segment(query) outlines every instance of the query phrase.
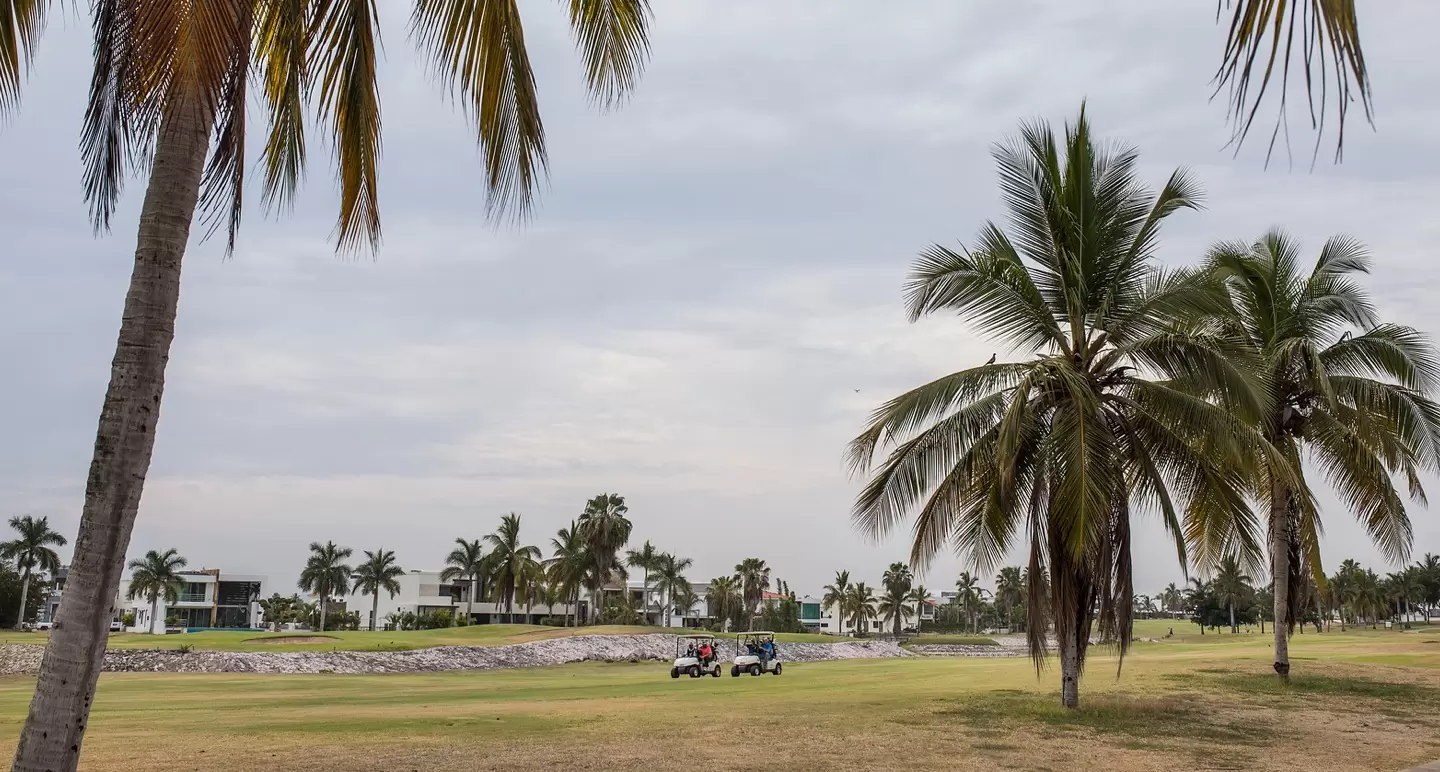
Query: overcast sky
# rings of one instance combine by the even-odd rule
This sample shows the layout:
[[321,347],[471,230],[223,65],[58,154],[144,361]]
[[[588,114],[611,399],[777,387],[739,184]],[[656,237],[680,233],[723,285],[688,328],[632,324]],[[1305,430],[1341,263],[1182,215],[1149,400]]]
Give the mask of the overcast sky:
[[[761,556],[800,593],[816,593],[840,568],[874,584],[887,563],[907,555],[907,533],[873,545],[851,528],[843,448],[881,401],[938,375],[980,363],[997,349],[952,317],[905,323],[900,283],[915,253],[930,243],[968,243],[984,219],[1003,217],[988,147],[1031,116],[1064,122],[1087,97],[1096,130],[1139,146],[1144,174],[1158,186],[1174,166],[1189,166],[1208,191],[1208,210],[1172,217],[1160,250],[1166,262],[1193,262],[1214,239],[1250,239],[1277,223],[1302,238],[1312,255],[1328,235],[1346,231],[1372,246],[1377,269],[1368,281],[1385,318],[1435,332],[1440,233],[1440,77],[1429,32],[1440,26],[1440,6],[1428,0],[1362,2],[1363,35],[1375,85],[1377,129],[1351,124],[1344,165],[1308,167],[1311,137],[1295,115],[1296,164],[1264,163],[1264,129],[1237,158],[1226,150],[1225,104],[1208,100],[1223,41],[1213,2],[911,2],[887,15],[865,0],[664,0],[655,3],[654,56],[640,89],[623,110],[602,115],[589,107],[559,3],[522,2],[548,133],[553,175],[529,226],[496,229],[484,221],[480,165],[470,127],[427,77],[406,36],[404,3],[384,2],[384,156],[380,171],[384,243],[376,259],[337,259],[329,240],[337,200],[325,149],[318,147],[297,211],[278,221],[250,208],[233,260],[215,240],[190,248],[157,446],[130,552],[176,547],[193,565],[267,574],[287,592],[313,539],[395,551],[406,568],[439,567],[454,537],[481,537],[508,511],[523,513],[523,536],[542,545],[599,491],[627,497],[635,538],[694,559],[693,581],[728,573],[742,557]],[[19,114],[0,130],[0,345],[5,442],[0,442],[0,515],[43,514],[73,538],[130,266],[142,182],[132,182],[112,235],[93,239],[81,195],[77,141],[89,63],[88,23],[71,12],[50,24]],[[1182,573],[1156,522],[1144,522],[1135,552],[1136,589],[1151,593]],[[1350,556],[1386,571],[1362,532],[1326,492],[1326,566]],[[1418,509],[1415,552],[1440,551],[1440,520]],[[945,557],[922,580],[935,592],[952,586],[961,561]]]

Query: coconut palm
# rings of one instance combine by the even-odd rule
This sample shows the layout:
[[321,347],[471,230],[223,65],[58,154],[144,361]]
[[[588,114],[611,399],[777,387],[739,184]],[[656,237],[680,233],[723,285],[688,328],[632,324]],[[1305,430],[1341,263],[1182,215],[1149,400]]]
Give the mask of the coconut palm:
[[848,571],[837,571],[834,583],[825,586],[822,602],[826,609],[833,609],[833,613],[838,625],[837,634],[844,634],[844,622],[848,613],[847,601],[850,584],[850,575]]
[[883,593],[880,599],[881,604],[877,611],[885,622],[893,624],[893,634],[898,637],[905,617],[912,613],[909,596],[913,583],[913,574],[908,566],[896,561],[889,566],[882,576]]
[[535,546],[521,545],[519,535],[521,524],[521,515],[512,512],[503,516],[499,527],[495,533],[488,534],[484,538],[491,548],[487,561],[489,582],[498,604],[502,604],[509,619],[513,622],[513,605],[518,592],[526,578],[531,575],[541,556],[540,550]]
[[584,536],[591,563],[585,583],[592,596],[592,608],[598,611],[602,609],[604,588],[609,582],[629,576],[618,558],[619,552],[629,540],[632,524],[626,516],[628,509],[623,496],[603,492],[589,500],[577,523]]
[[469,584],[466,616],[467,622],[474,621],[473,606],[475,598],[483,591],[479,583],[486,573],[485,552],[482,542],[478,540],[468,541],[462,538],[455,538],[456,547],[446,556],[444,569],[440,572],[440,581],[449,583],[461,578]]
[[1411,499],[1424,503],[1421,474],[1440,469],[1440,409],[1430,396],[1440,384],[1440,359],[1426,337],[1411,327],[1382,323],[1357,278],[1368,271],[1370,260],[1360,243],[1342,236],[1328,240],[1314,265],[1306,270],[1298,243],[1274,230],[1252,244],[1220,244],[1211,251],[1207,264],[1228,292],[1229,306],[1214,322],[1219,332],[1243,343],[1269,393],[1260,412],[1246,415],[1257,425],[1264,451],[1254,454],[1254,496],[1265,504],[1268,551],[1274,585],[1274,668],[1283,682],[1289,675],[1288,636],[1293,630],[1295,595],[1307,571],[1323,578],[1319,549],[1320,520],[1310,480],[1300,465],[1302,454],[1307,455],[1386,557],[1397,564],[1407,559],[1413,533],[1404,500],[1392,482],[1392,474],[1405,478]]
[[159,616],[159,600],[163,597],[168,604],[178,602],[181,577],[178,571],[187,565],[186,559],[180,556],[175,548],[164,551],[149,550],[143,558],[131,560],[127,567],[132,572],[126,599],[144,598],[151,604],[150,632],[154,633],[154,629]]
[[996,577],[995,599],[998,607],[1003,608],[1006,627],[1012,629],[1016,626],[1014,622],[1014,610],[1023,605],[1025,592],[1021,567],[1015,566],[1008,566],[1000,569]]
[[1220,562],[1211,585],[1218,600],[1227,606],[1232,635],[1239,632],[1235,617],[1235,606],[1244,599],[1245,595],[1251,591],[1250,583],[1253,579],[1245,573],[1234,556],[1225,556]]
[[868,632],[870,621],[877,617],[877,599],[872,589],[863,582],[857,582],[848,588],[845,604],[854,628],[857,633],[863,633]]
[[378,600],[379,592],[384,591],[392,598],[400,592],[399,577],[404,576],[405,570],[396,564],[395,552],[382,549],[373,552],[364,550],[365,559],[355,569],[352,576],[354,590],[362,596],[368,594],[372,596],[372,611],[370,617],[370,630],[375,632],[378,619]]
[[962,571],[956,581],[957,600],[961,605],[971,633],[975,632],[975,612],[983,598],[978,576],[971,575],[968,571]]
[[64,536],[50,529],[47,517],[35,518],[29,515],[11,517],[8,524],[17,534],[17,538],[0,543],[0,557],[14,562],[21,575],[20,605],[15,624],[17,631],[23,625],[32,573],[36,570],[54,575],[60,569],[60,557],[51,547],[64,546],[68,543]]
[[770,588],[770,569],[761,558],[747,558],[735,566],[735,580],[741,588],[746,618],[747,629],[753,630],[754,617],[765,592]]
[[593,561],[588,551],[584,536],[576,522],[572,521],[568,527],[562,527],[551,540],[552,557],[544,562],[551,581],[561,588],[572,609],[568,616],[578,625],[579,596]]
[[626,552],[626,566],[632,568],[640,568],[642,572],[642,609],[648,620],[651,590],[649,578],[651,571],[657,568],[657,561],[661,554],[648,539],[639,550],[631,549]]
[[1174,172],[1158,194],[1151,195],[1136,176],[1137,152],[1127,147],[1097,145],[1082,107],[1079,119],[1066,130],[1063,147],[1045,122],[1025,124],[1017,140],[997,147],[995,154],[1012,229],[986,224],[972,249],[929,248],[916,263],[905,292],[911,320],[942,312],[956,313],[1005,348],[1032,354],[1029,359],[968,367],[899,396],[882,405],[849,450],[853,470],[873,474],[854,505],[859,528],[878,538],[915,510],[911,564],[921,568],[948,544],[956,547],[981,571],[991,571],[1017,541],[1027,544],[1030,556],[1027,613],[1031,656],[1043,668],[1047,648],[1040,577],[1048,573],[1051,619],[1060,647],[1063,703],[1078,706],[1078,681],[1097,611],[1103,639],[1118,641],[1122,659],[1132,638],[1131,509],[1158,512],[1185,563],[1187,529],[1196,539],[1217,522],[1243,534],[1248,513],[1240,472],[1245,426],[1228,411],[1195,396],[1219,391],[1235,402],[1257,403],[1261,397],[1220,339],[1178,328],[1178,322],[1219,304],[1205,278],[1161,269],[1155,258],[1160,225],[1174,212],[1196,206],[1199,192],[1184,172]]
[[701,599],[689,582],[684,582],[671,591],[667,611],[672,608],[685,616],[690,616]]
[[[1424,586],[1424,594],[1422,598],[1422,603],[1431,609],[1440,610],[1440,555],[1428,553],[1415,564],[1421,575],[1421,580]],[[1432,611],[1427,610],[1425,615],[1427,624]]]
[[710,614],[719,620],[722,627],[735,618],[744,607],[744,602],[741,587],[737,580],[732,577],[718,577],[711,580],[708,589],[708,601]]
[[918,629],[924,608],[928,604],[934,604],[933,595],[925,586],[921,585],[915,587],[911,590],[907,601],[914,607],[917,618],[917,629]]
[[693,589],[683,573],[694,565],[692,559],[679,557],[669,553],[658,553],[654,562],[656,577],[655,589],[660,595],[664,610],[663,625],[670,627],[672,608],[676,607],[676,599],[683,590],[691,590],[692,597],[690,605],[683,607],[687,610],[694,605]]
[[[150,462],[176,316],[182,262],[197,209],[210,229],[225,225],[230,252],[239,226],[246,165],[246,117],[250,83],[262,86],[267,139],[260,153],[264,203],[272,210],[289,209],[306,164],[306,109],[313,108],[334,152],[341,206],[334,232],[340,251],[375,250],[381,237],[377,176],[380,150],[379,39],[377,4],[372,0],[341,3],[292,0],[194,2],[97,0],[94,7],[94,67],[81,144],[86,173],[84,187],[96,228],[107,228],[131,168],[148,172],[131,281],[125,300],[110,384],[105,396],[67,594],[77,598],[68,607],[94,618],[61,617],[48,645],[65,651],[43,663],[37,697],[15,759],[15,769],[75,769],[83,729],[102,654],[109,609]],[[547,161],[535,82],[516,5],[458,0],[415,0],[411,34],[447,89],[459,98],[476,123],[488,192],[487,213],[499,217],[527,215]],[[649,49],[647,0],[571,0],[569,14],[590,91],[602,105],[615,105],[636,83]],[[20,71],[43,21],[49,0],[21,0],[0,10],[0,112],[14,105]],[[90,658],[87,672],[60,672],[60,667]]]
[[1173,581],[1161,592],[1162,606],[1166,612],[1173,612],[1183,610],[1184,602],[1182,592]]
[[329,600],[333,597],[346,594],[349,590],[353,568],[343,561],[354,553],[350,548],[337,546],[332,540],[322,544],[313,541],[309,546],[310,554],[299,578],[298,589],[316,595],[319,615],[319,630],[325,630]]

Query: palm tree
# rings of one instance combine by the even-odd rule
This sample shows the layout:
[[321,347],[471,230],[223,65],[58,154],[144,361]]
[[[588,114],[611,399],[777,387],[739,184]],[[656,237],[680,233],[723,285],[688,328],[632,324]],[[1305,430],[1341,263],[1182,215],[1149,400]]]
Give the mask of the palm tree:
[[[952,543],[981,571],[991,571],[1018,539],[1028,542],[1031,598],[1043,592],[1038,578],[1048,573],[1051,619],[1060,647],[1063,704],[1078,706],[1078,680],[1097,613],[1103,639],[1118,640],[1122,659],[1132,638],[1131,508],[1158,510],[1184,564],[1188,555],[1179,512],[1189,510],[1192,532],[1248,517],[1240,473],[1245,427],[1226,410],[1197,397],[1218,391],[1234,402],[1261,399],[1220,340],[1180,328],[1177,322],[1218,303],[1204,278],[1163,270],[1155,259],[1160,225],[1175,211],[1196,206],[1199,192],[1184,172],[1177,171],[1153,197],[1136,176],[1137,153],[1128,147],[1096,145],[1083,106],[1078,120],[1066,130],[1063,148],[1047,123],[1025,124],[1018,139],[994,151],[1013,230],[987,223],[972,250],[931,247],[918,260],[905,289],[911,320],[942,312],[957,313],[1005,348],[1033,353],[1029,360],[981,365],[948,375],[884,403],[849,449],[853,471],[873,474],[854,505],[855,523],[872,537],[886,534],[913,510],[917,512],[910,562],[919,568]],[[1047,645],[1041,603],[1027,603],[1029,649],[1038,669],[1044,665]],[[876,458],[881,448],[893,448],[882,462]]]
[[143,558],[130,561],[127,567],[132,573],[126,599],[145,597],[151,605],[150,632],[154,633],[155,624],[159,616],[159,600],[162,596],[168,603],[175,603],[178,599],[181,580],[179,570],[188,564],[186,559],[180,556],[175,548],[171,548],[162,553],[155,550],[149,550]]
[[[340,211],[335,233],[339,251],[376,250],[380,239],[377,174],[381,141],[377,71],[379,34],[374,0],[351,2],[188,3],[96,1],[94,29],[95,64],[82,137],[86,192],[96,228],[107,228],[130,168],[149,170],[131,281],[126,296],[110,384],[103,405],[67,594],[80,598],[68,606],[94,619],[61,618],[48,645],[65,651],[42,666],[42,685],[15,758],[16,769],[75,769],[95,677],[59,669],[89,657],[89,672],[98,674],[108,613],[140,498],[151,455],[177,312],[181,267],[197,208],[211,227],[226,223],[229,253],[239,224],[246,154],[245,125],[252,61],[268,111],[267,140],[260,154],[264,175],[262,199],[272,211],[290,207],[306,162],[306,107],[315,107],[334,152],[340,188]],[[412,35],[444,84],[461,98],[476,122],[488,189],[487,215],[525,217],[547,162],[534,78],[516,6],[415,0]],[[615,105],[635,86],[648,53],[649,8],[645,0],[575,0],[568,5],[589,88],[601,105]],[[29,56],[49,1],[25,0],[0,17],[0,111],[14,105],[21,59]]]
[[[1440,555],[1428,553],[1415,565],[1421,574],[1421,580],[1424,586],[1424,592],[1422,603],[1434,609],[1440,609]],[[1425,619],[1428,625],[1431,613],[1428,609],[1425,614]]]
[[711,580],[708,589],[708,601],[710,613],[721,621],[722,629],[743,607],[743,600],[741,588],[737,580],[732,577],[718,577]]
[[904,617],[910,615],[909,594],[913,584],[913,575],[909,567],[900,562],[893,562],[882,575],[883,592],[879,612],[886,621],[893,623],[893,634],[898,637],[901,631]]
[[391,599],[401,591],[398,578],[405,575],[405,570],[396,564],[394,552],[382,549],[373,552],[364,550],[365,559],[355,569],[352,577],[354,590],[361,595],[369,594],[373,596],[372,611],[370,618],[370,631],[375,631],[378,619],[378,596],[380,591],[387,591]]
[[677,557],[669,553],[659,553],[656,557],[654,564],[657,577],[655,590],[660,594],[664,609],[663,624],[669,628],[671,621],[671,611],[676,605],[675,600],[683,590],[690,590],[692,598],[689,606],[683,607],[687,610],[694,605],[693,589],[683,572],[694,566],[690,558]]
[[1251,577],[1245,574],[1239,563],[1233,555],[1226,555],[1221,561],[1217,569],[1212,585],[1218,600],[1227,605],[1232,635],[1238,633],[1238,627],[1235,618],[1235,605],[1244,599],[1246,593],[1250,591]]
[[1319,546],[1320,521],[1311,486],[1300,463],[1302,453],[1311,456],[1341,500],[1364,525],[1385,556],[1396,563],[1405,562],[1413,535],[1404,502],[1392,483],[1392,475],[1404,475],[1411,498],[1424,502],[1420,474],[1440,469],[1440,408],[1429,396],[1440,384],[1440,359],[1425,337],[1413,328],[1382,323],[1356,275],[1368,272],[1369,259],[1360,243],[1340,236],[1329,240],[1307,273],[1297,243],[1274,230],[1253,244],[1220,244],[1212,250],[1207,264],[1228,291],[1228,306],[1213,323],[1219,333],[1244,343],[1269,393],[1260,411],[1251,415],[1264,446],[1252,465],[1254,496],[1267,505],[1266,532],[1274,587],[1274,668],[1283,682],[1289,675],[1288,636],[1294,628],[1293,608],[1306,571],[1321,574]]
[[480,540],[468,541],[462,538],[455,538],[456,547],[446,556],[445,567],[440,574],[440,581],[448,583],[458,579],[463,579],[469,583],[469,591],[467,597],[467,622],[473,622],[473,603],[476,597],[481,591],[479,584],[481,578],[485,573],[485,550]]
[[1166,612],[1173,612],[1183,610],[1183,598],[1181,590],[1172,581],[1161,594],[1163,607]]
[[857,582],[849,587],[846,604],[853,626],[857,633],[868,632],[869,622],[877,617],[876,600],[873,590],[863,582]]
[[913,605],[917,618],[917,629],[919,629],[920,623],[923,618],[923,610],[927,604],[933,604],[933,596],[931,592],[922,585],[913,588],[910,593],[908,598],[908,602]]
[[1005,609],[1004,615],[1007,628],[1011,629],[1015,628],[1014,619],[1014,610],[1023,604],[1025,590],[1021,568],[1017,566],[1008,566],[1000,569],[996,577],[996,587],[995,596],[997,604]]
[[578,521],[590,558],[590,564],[586,584],[592,595],[592,607],[597,613],[603,606],[602,600],[605,585],[616,578],[625,578],[627,574],[617,555],[629,540],[632,526],[627,516],[628,508],[623,497],[617,494],[602,493],[589,500]]
[[21,573],[20,605],[15,624],[15,629],[20,629],[24,621],[32,572],[36,570],[54,575],[60,569],[60,557],[51,547],[64,546],[68,543],[65,537],[49,528],[48,517],[35,518],[29,515],[10,517],[9,525],[17,534],[17,538],[0,543],[0,557],[13,561]]
[[537,547],[521,545],[519,538],[521,515],[512,512],[503,516],[497,531],[484,537],[491,549],[487,562],[489,567],[489,579],[498,603],[503,604],[509,621],[513,623],[513,603],[520,586],[536,567],[542,554]]
[[552,557],[545,561],[546,568],[552,582],[562,588],[567,601],[571,603],[571,610],[570,614],[578,626],[579,593],[593,563],[587,547],[584,536],[576,522],[572,521],[568,527],[562,527],[551,540]]
[[837,634],[844,635],[844,622],[849,610],[846,605],[850,583],[850,575],[848,571],[837,571],[834,583],[825,586],[822,602],[826,609],[834,609],[833,613],[838,625]]
[[693,586],[688,581],[679,585],[672,590],[667,610],[671,608],[677,610],[684,616],[689,616],[694,610],[700,599]]
[[656,568],[660,552],[647,540],[639,550],[628,550],[626,554],[626,563],[628,567],[642,569],[642,609],[648,622],[648,614],[650,606],[650,586],[649,579],[650,571]]
[[354,554],[350,548],[336,546],[332,540],[322,544],[313,541],[309,546],[310,555],[299,577],[298,589],[317,595],[320,631],[324,631],[327,617],[328,602],[331,597],[346,594],[349,590],[353,568],[342,561]]
[[962,571],[956,581],[957,599],[964,611],[965,617],[968,622],[969,632],[974,633],[974,609],[981,600],[981,589],[978,577],[973,575],[966,571]]
[[761,558],[747,558],[735,566],[735,580],[741,588],[746,618],[747,629],[753,630],[754,618],[765,591],[770,588],[770,569]]

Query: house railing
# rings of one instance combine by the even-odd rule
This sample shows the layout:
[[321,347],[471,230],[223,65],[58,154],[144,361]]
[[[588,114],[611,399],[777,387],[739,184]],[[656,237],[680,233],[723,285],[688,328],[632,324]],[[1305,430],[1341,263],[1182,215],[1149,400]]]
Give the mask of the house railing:
[[185,603],[203,603],[208,601],[205,593],[185,593],[181,592],[178,597],[178,602]]

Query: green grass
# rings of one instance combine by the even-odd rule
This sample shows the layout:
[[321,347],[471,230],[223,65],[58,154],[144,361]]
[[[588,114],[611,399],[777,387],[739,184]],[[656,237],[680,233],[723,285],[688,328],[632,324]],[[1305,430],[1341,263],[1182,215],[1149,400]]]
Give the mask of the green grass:
[[[1037,676],[1029,659],[915,658],[791,664],[782,676],[671,680],[666,664],[579,664],[556,668],[443,674],[285,676],[169,674],[106,674],[101,679],[81,767],[88,770],[377,770],[689,770],[701,765],[748,769],[1018,769],[1402,769],[1440,757],[1440,651],[1423,636],[1363,630],[1295,637],[1293,682],[1285,688],[1269,673],[1268,636],[1195,634],[1135,645],[1118,674],[1114,654],[1093,648],[1082,685],[1080,710],[1060,709],[1054,668]],[[32,678],[0,678],[0,736],[13,743],[35,684]],[[491,629],[485,640],[508,641],[535,631]]]
[[[250,651],[402,651],[444,646],[499,646],[574,635],[630,635],[660,633],[674,634],[678,631],[672,628],[607,625],[572,628],[526,625],[476,625],[434,630],[394,632],[390,631],[355,631],[312,633],[305,632],[267,633],[213,631],[159,636],[142,634],[120,633],[110,635],[109,648],[116,649],[192,647],[196,650]],[[41,632],[7,632],[0,635],[0,644],[13,643],[43,644],[49,636]],[[832,643],[842,638],[818,634],[782,634],[776,636],[780,643]],[[305,638],[324,637],[322,642],[298,642]]]

